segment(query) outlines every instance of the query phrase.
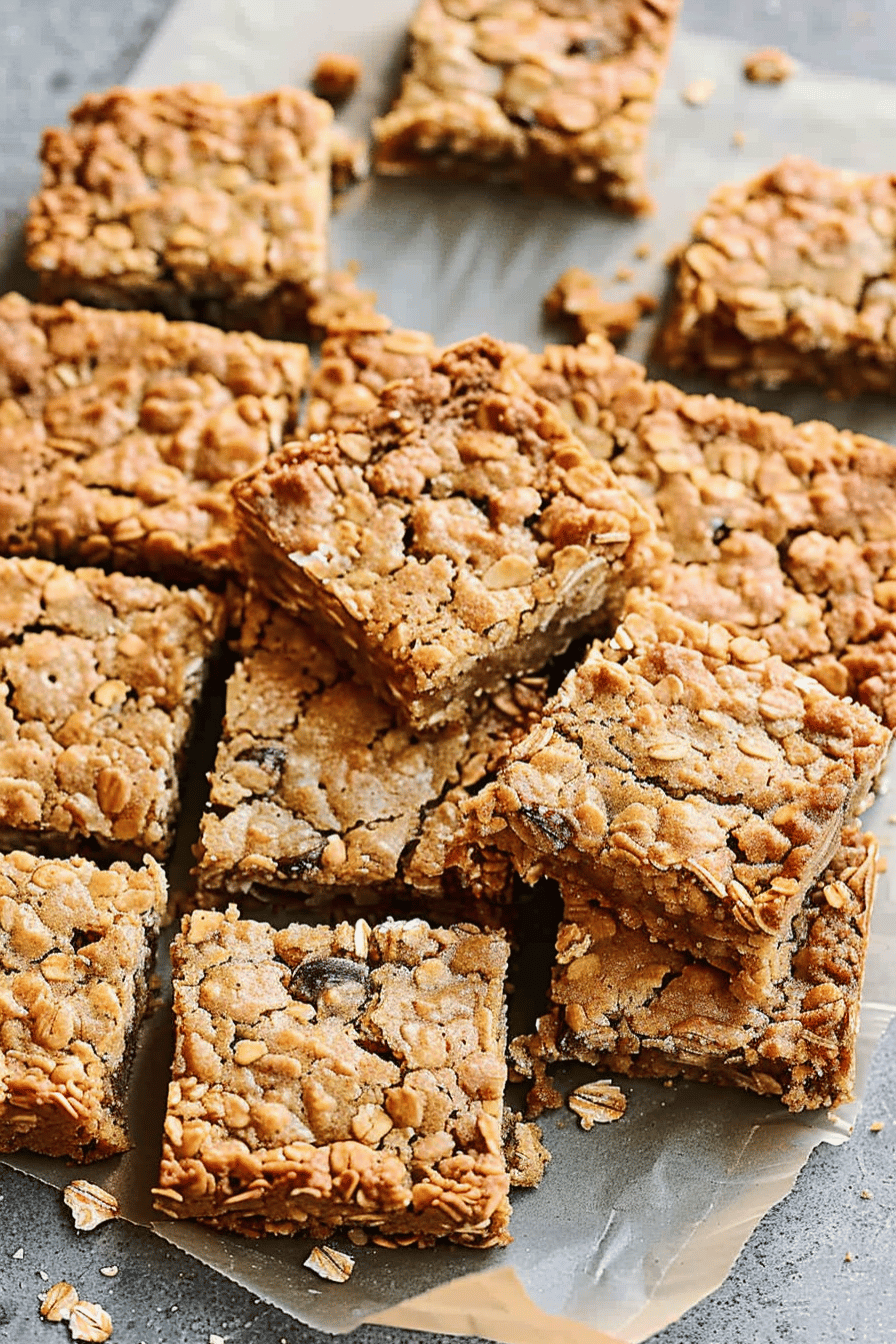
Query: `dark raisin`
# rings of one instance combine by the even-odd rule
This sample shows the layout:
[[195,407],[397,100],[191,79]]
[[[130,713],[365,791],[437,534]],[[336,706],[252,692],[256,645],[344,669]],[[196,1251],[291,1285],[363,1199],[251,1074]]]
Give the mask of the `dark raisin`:
[[571,826],[560,813],[553,809],[547,809],[522,805],[520,809],[521,814],[527,822],[542,834],[551,843],[555,850],[562,849],[570,843],[573,833]]
[[243,749],[237,756],[238,761],[250,761],[259,765],[264,769],[278,775],[282,772],[286,759],[286,751],[282,746],[275,744],[260,744]]
[[294,969],[289,986],[289,993],[308,1002],[315,1003],[325,991],[345,987],[366,987],[368,970],[365,964],[346,958],[335,957],[307,958]]
[[306,854],[283,857],[277,861],[278,874],[282,877],[291,880],[300,878],[318,867],[324,846],[322,842]]

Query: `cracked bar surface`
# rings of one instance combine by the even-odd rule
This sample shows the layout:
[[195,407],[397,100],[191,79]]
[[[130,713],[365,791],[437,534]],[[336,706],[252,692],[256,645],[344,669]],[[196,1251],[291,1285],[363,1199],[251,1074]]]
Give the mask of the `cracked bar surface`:
[[70,301],[60,307],[31,304],[17,294],[0,298],[0,550],[7,555],[39,555],[47,559],[152,574],[171,582],[221,581],[233,571],[234,524],[230,485],[235,477],[259,464],[294,431],[299,401],[307,377],[308,353],[303,345],[265,341],[250,333],[225,333],[197,323],[168,322],[158,314],[89,310]]
[[852,1098],[861,991],[871,910],[876,885],[878,852],[876,840],[853,826],[846,828],[831,863],[809,893],[796,919],[790,967],[772,983],[762,1003],[743,1003],[723,971],[651,939],[643,930],[628,929],[617,915],[583,899],[567,899],[559,932],[551,995],[556,1007],[539,1021],[537,1034],[511,1042],[511,1058],[528,1073],[532,1054],[540,1060],[577,1059],[600,1069],[639,1077],[685,1077],[741,1087],[779,1100],[792,1111],[837,1105]]
[[446,869],[445,856],[460,823],[460,806],[533,723],[547,698],[544,679],[533,677],[511,685],[482,704],[478,717],[456,722],[422,737],[396,719],[396,712],[350,675],[311,629],[256,595],[247,603],[240,638],[241,659],[229,681],[223,732],[211,781],[210,808],[203,817],[195,873],[203,890],[235,894],[268,889],[320,897],[347,893],[359,901],[411,893],[424,900],[459,894],[465,885],[459,869]]
[[172,949],[176,1040],[156,1207],[174,1218],[196,1218],[249,1235],[307,1233],[323,1239],[339,1228],[364,1230],[390,1244],[429,1244],[442,1237],[478,1247],[507,1243],[509,1179],[501,1142],[505,1077],[503,989],[508,950],[503,939],[467,926],[434,929],[422,921],[390,921],[371,929],[364,920],[332,928],[294,924],[279,932],[259,922],[241,921],[232,907],[226,914],[200,911],[186,918]]
[[866,708],[841,700],[770,653],[767,644],[679,615],[658,602],[642,600],[628,613],[611,640],[595,644],[547,705],[542,720],[512,751],[496,779],[465,807],[468,834],[458,842],[468,864],[493,848],[507,854],[525,882],[554,877],[565,896],[578,895],[615,909],[623,923],[720,968],[732,977],[732,990],[746,1002],[756,1001],[787,969],[792,922],[810,886],[832,859],[843,826],[864,806],[892,736]]
[[345,432],[330,431],[289,446],[233,489],[248,572],[267,596],[299,614],[309,614],[339,656],[417,727],[431,727],[463,716],[478,697],[500,687],[506,678],[538,669],[579,635],[611,622],[629,585],[639,582],[664,555],[649,517],[603,463],[593,461],[551,405],[537,397],[514,369],[515,351],[486,336],[449,348],[424,375],[385,384],[376,407]]
[[645,181],[645,146],[657,94],[667,60],[679,6],[677,0],[500,0],[421,0],[410,26],[410,54],[400,93],[391,111],[373,124],[379,173],[439,175],[519,183],[527,188],[607,202],[623,212],[640,213],[652,208]]
[[82,1161],[98,1159],[129,1148],[125,1109],[125,1091],[136,1035],[145,1009],[154,948],[168,891],[162,869],[151,859],[139,870],[118,862],[103,870],[81,857],[52,861],[16,850],[0,857],[0,1152],[27,1150]]
[[27,264],[40,275],[45,299],[73,298],[101,306],[160,309],[172,318],[203,320],[224,327],[275,336],[301,332],[307,306],[323,286],[330,205],[330,131],[333,109],[306,91],[285,88],[240,98],[229,97],[214,84],[188,84],[149,90],[117,88],[87,97],[71,111],[69,127],[47,129],[42,145],[43,184],[31,203],[26,230]]
[[894,392],[896,381],[896,176],[886,173],[866,175],[824,167],[806,158],[791,157],[747,183],[723,186],[711,196],[678,263],[673,304],[658,341],[658,356],[673,369],[716,374],[737,387],[779,387],[789,382],[816,383],[844,396],[870,390]]
[[0,559],[0,845],[64,853],[88,849],[136,862],[147,852],[162,860],[169,850],[178,813],[179,779],[187,741],[210,658],[224,630],[224,602],[202,589],[171,590],[149,579],[128,577],[87,568],[72,571],[38,559]]

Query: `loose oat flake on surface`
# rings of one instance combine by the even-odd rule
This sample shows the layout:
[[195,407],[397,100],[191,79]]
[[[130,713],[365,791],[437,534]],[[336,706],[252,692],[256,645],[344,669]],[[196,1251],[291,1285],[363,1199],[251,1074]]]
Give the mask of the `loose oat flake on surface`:
[[568,1098],[568,1105],[579,1117],[582,1128],[589,1131],[595,1124],[609,1123],[621,1118],[626,1111],[627,1101],[623,1092],[607,1080],[585,1084],[573,1091]]
[[316,1246],[303,1264],[321,1277],[330,1281],[340,1283],[347,1281],[354,1268],[354,1258],[333,1248]]
[[110,1316],[100,1305],[79,1300],[72,1309],[68,1320],[69,1328],[73,1339],[101,1344],[113,1334],[113,1328]]
[[65,1281],[60,1281],[51,1286],[41,1298],[40,1315],[50,1321],[56,1322],[69,1319],[73,1308],[77,1305],[79,1298],[77,1290],[69,1283]]
[[77,1180],[70,1183],[63,1191],[64,1202],[72,1212],[75,1226],[78,1230],[92,1230],[105,1221],[116,1218],[119,1212],[118,1202],[116,1198],[99,1187],[84,1180]]

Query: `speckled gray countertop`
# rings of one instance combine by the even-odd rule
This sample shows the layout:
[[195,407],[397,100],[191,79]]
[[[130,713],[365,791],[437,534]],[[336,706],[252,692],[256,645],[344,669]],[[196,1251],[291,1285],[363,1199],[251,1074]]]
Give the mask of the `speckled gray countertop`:
[[[896,1339],[896,1027],[894,1023],[879,1047],[854,1133],[847,1145],[816,1148],[789,1195],[759,1224],[723,1286],[654,1338],[654,1344],[773,1344],[888,1344]],[[333,1338],[309,1329],[141,1229],[115,1222],[105,1225],[99,1238],[76,1233],[57,1193],[0,1166],[0,1339],[28,1344],[69,1338],[64,1326],[40,1321],[36,1308],[47,1279],[73,1281],[85,1299],[104,1302],[114,1321],[114,1340],[137,1344],[206,1344],[213,1335],[242,1344],[282,1344]],[[28,286],[16,244],[17,228],[37,179],[35,153],[42,127],[62,121],[69,106],[87,92],[123,80],[168,8],[167,0],[4,0],[0,4],[0,196],[5,251],[0,253],[4,288]],[[838,5],[826,0],[684,0],[683,26],[691,31],[782,47],[813,68],[896,81],[896,4],[891,0],[860,0]],[[356,1344],[408,1344],[423,1337],[376,1327],[363,1327],[348,1337]],[[119,1269],[114,1278],[100,1272],[111,1265]],[[427,1335],[436,1344],[448,1337]]]

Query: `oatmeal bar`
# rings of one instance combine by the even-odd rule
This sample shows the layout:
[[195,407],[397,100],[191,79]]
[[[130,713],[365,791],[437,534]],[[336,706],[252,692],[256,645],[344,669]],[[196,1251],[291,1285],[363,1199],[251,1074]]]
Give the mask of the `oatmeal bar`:
[[732,977],[732,989],[747,1002],[761,995],[787,969],[792,923],[808,889],[832,859],[843,827],[866,802],[891,736],[868,709],[840,699],[770,654],[765,643],[681,616],[658,602],[642,600],[626,617],[611,640],[595,644],[547,705],[542,720],[512,751],[495,779],[467,805],[468,837],[458,848],[507,853],[525,882],[554,877],[565,896],[585,897],[615,910],[625,924],[718,967]]
[[502,1146],[505,1034],[503,989],[508,949],[504,940],[468,925],[434,929],[423,921],[341,924],[335,929],[294,924],[278,932],[264,923],[239,920],[233,907],[226,913],[198,912],[187,918],[172,948],[176,1042],[156,1207],[172,1217],[194,1218],[250,1235],[305,1232],[322,1239],[338,1228],[356,1228],[405,1244],[428,1244],[440,1237],[480,1247],[507,1243],[509,1179]]
[[609,621],[620,608],[625,590],[664,556],[649,518],[603,463],[594,462],[551,405],[538,398],[514,370],[514,351],[487,336],[451,347],[426,374],[386,384],[374,409],[343,433],[329,431],[290,446],[233,488],[247,568],[267,596],[299,614],[309,614],[339,656],[419,729],[462,717],[478,697],[500,687],[507,677],[535,671],[577,637]]
[[202,589],[170,590],[155,582],[86,568],[72,571],[39,559],[0,559],[0,848],[22,847],[65,853],[90,850],[138,861],[146,851],[161,860],[170,848],[178,810],[179,776],[208,661],[223,630],[224,602]]
[[192,318],[230,328],[276,336],[300,331],[309,300],[319,290],[325,273],[330,202],[330,131],[332,108],[308,92],[286,88],[234,99],[210,83],[146,90],[119,88],[86,97],[70,114],[70,127],[47,129],[42,143],[43,187],[32,201],[26,233],[28,265],[40,274],[44,298],[74,298],[103,306],[159,309],[174,318]]
[[658,342],[658,356],[674,369],[712,372],[737,387],[778,387],[791,381],[816,383],[848,396],[865,390],[896,391],[896,175],[864,175],[826,167],[794,156],[748,183],[720,187],[711,197],[678,264],[673,305]]
[[154,945],[168,894],[163,872],[151,858],[138,871],[119,861],[102,871],[83,857],[51,861],[18,851],[0,856],[0,1152],[22,1149],[89,1162],[129,1147],[125,1110],[125,1090],[137,1032],[146,1005]]
[[353,312],[347,314],[346,330],[330,331],[322,344],[318,366],[311,375],[308,399],[303,418],[303,433],[312,434],[331,429],[340,431],[349,429],[357,418],[375,409],[386,383],[399,379],[428,375],[438,354],[433,338],[424,332],[393,327],[387,320],[384,329],[371,308],[371,330],[365,329],[364,318]]
[[196,874],[203,890],[236,894],[268,889],[317,896],[348,894],[367,901],[407,888],[419,898],[450,896],[463,884],[459,869],[445,870],[445,855],[460,823],[460,806],[536,719],[546,697],[544,680],[530,677],[487,700],[476,719],[457,721],[423,738],[396,720],[395,712],[345,670],[310,628],[255,595],[247,603],[240,638],[242,657],[228,683],[226,714],[211,783],[210,808],[203,817]]
[[624,212],[637,213],[652,208],[645,182],[645,145],[679,7],[678,0],[574,0],[421,0],[411,25],[408,67],[393,110],[374,124],[377,169],[384,174],[422,173],[521,183],[526,187],[608,202]]
[[877,875],[877,843],[853,825],[845,829],[831,864],[811,889],[795,920],[792,960],[788,970],[772,984],[762,1004],[744,1004],[723,971],[651,939],[643,930],[628,929],[617,915],[580,898],[567,901],[558,935],[551,996],[556,1007],[540,1021],[537,1036],[512,1043],[511,1056],[526,1069],[526,1054],[547,1059],[578,1059],[606,1071],[644,1077],[687,1077],[742,1087],[766,1096],[777,1096],[792,1111],[840,1104],[851,1099],[855,1067],[855,1050],[868,928]]
[[297,409],[308,371],[308,350],[302,345],[265,341],[251,333],[226,333],[195,323],[171,322],[154,313],[99,311],[68,302],[60,307],[33,305],[17,294],[0,297],[0,552],[153,574],[170,582],[219,582],[232,571],[234,531],[230,484],[235,477],[256,466],[295,429]]

